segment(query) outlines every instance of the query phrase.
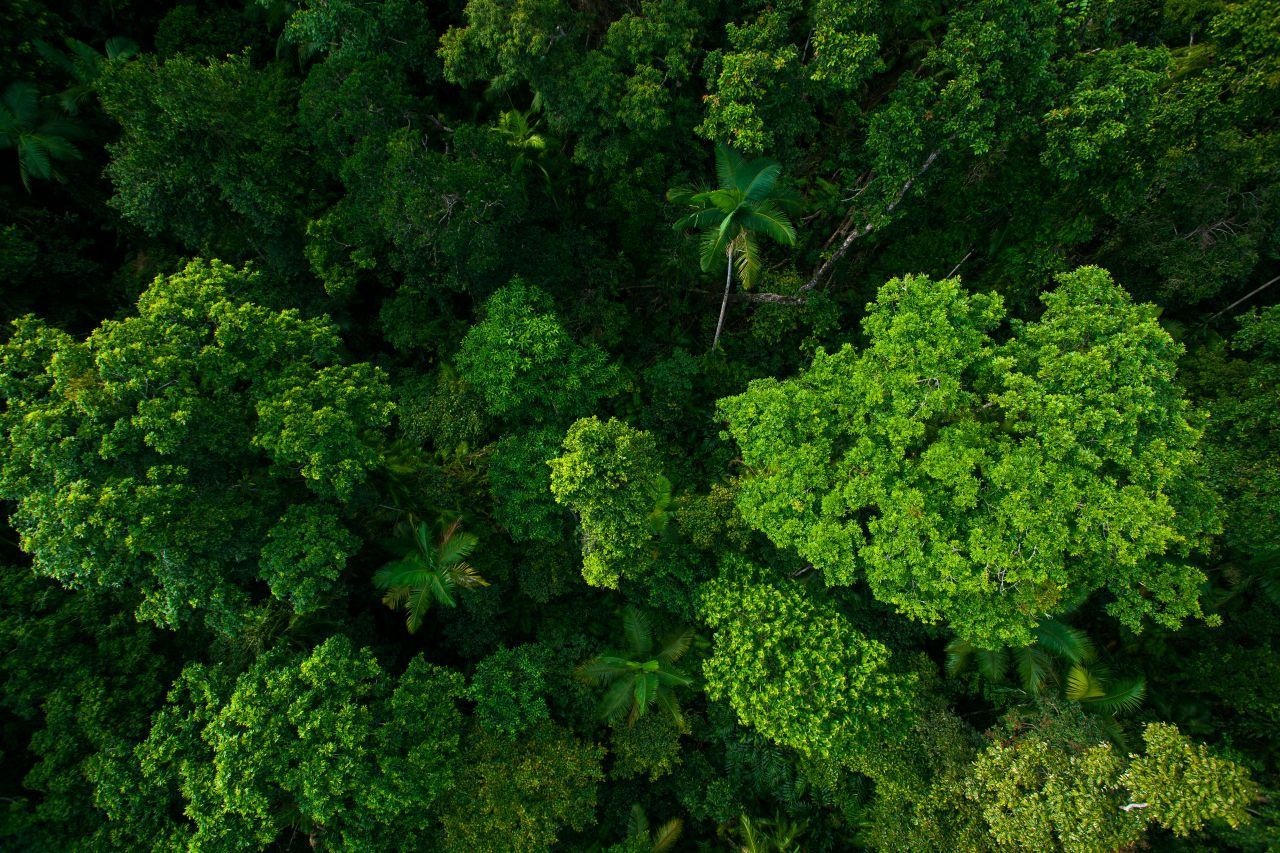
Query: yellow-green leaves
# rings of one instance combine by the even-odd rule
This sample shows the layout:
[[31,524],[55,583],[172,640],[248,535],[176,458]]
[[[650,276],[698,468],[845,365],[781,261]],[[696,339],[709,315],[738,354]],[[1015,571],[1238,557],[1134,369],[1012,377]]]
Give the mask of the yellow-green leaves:
[[887,648],[859,631],[835,609],[812,601],[796,586],[779,587],[721,579],[704,586],[699,607],[703,619],[715,629],[713,656],[703,665],[708,696],[729,701],[741,721],[777,743],[799,750],[808,757],[841,763],[855,769],[867,765],[870,752],[901,740],[911,726],[914,676],[892,672]]
[[649,517],[660,496],[661,474],[655,441],[648,432],[639,431],[616,419],[603,422],[593,416],[575,421],[564,438],[563,455],[551,461],[551,489],[557,501],[573,510],[580,518],[585,580],[596,587],[616,588],[624,573],[632,577],[643,572],[652,559],[645,548],[654,536]]
[[1199,612],[1195,591],[1203,575],[1183,561],[1188,550],[1202,545],[1212,522],[1210,494],[1197,485],[1199,422],[1174,379],[1180,348],[1160,327],[1150,306],[1134,305],[1104,270],[1083,267],[1044,295],[1047,311],[1037,323],[1014,323],[1013,338],[1001,345],[991,336],[1004,314],[998,297],[966,294],[955,280],[936,282],[922,276],[894,279],[882,287],[863,324],[867,345],[817,356],[810,368],[794,380],[757,380],[746,393],[719,402],[748,469],[738,500],[744,518],[780,545],[793,547],[837,585],[865,577],[875,595],[916,620],[950,623],[959,635],[981,647],[1028,644],[1036,621],[1072,599],[1104,587],[1113,594],[1112,613],[1136,630],[1149,618],[1171,626]]
[[230,633],[265,581],[274,595],[302,610],[319,605],[357,545],[339,522],[342,504],[354,498],[381,459],[382,431],[390,421],[390,392],[383,372],[368,365],[337,365],[338,335],[327,319],[304,319],[295,311],[272,311],[236,295],[256,287],[257,275],[221,263],[194,261],[179,273],[158,278],[139,300],[136,315],[104,323],[81,344],[27,320],[2,350],[5,450],[0,467],[0,491],[17,506],[13,521],[37,571],[70,586],[128,586],[143,593],[140,616],[173,626],[198,610]]

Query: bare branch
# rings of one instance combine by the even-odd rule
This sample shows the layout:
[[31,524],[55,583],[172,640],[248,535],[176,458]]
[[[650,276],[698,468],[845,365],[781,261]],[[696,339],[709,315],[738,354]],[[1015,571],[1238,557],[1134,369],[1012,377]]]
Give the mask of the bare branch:
[[1263,290],[1280,280],[1280,276],[1277,276],[1245,295],[1217,313],[1211,316],[1208,320],[1213,320],[1229,311]]
[[[844,256],[852,244],[860,238],[877,229],[875,222],[871,221],[848,234],[840,246],[822,265],[808,282],[800,288],[801,294],[812,290],[826,278],[834,267]],[[886,218],[895,210],[918,179],[929,170],[940,153],[940,149],[934,149],[914,175],[905,182],[883,212],[881,218]]]

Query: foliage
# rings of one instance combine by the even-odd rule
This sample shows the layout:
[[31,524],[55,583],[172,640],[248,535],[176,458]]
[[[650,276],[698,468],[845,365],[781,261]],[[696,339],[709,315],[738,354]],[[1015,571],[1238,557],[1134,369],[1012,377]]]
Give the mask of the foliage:
[[551,488],[556,500],[578,514],[581,528],[584,578],[592,585],[615,589],[623,576],[643,575],[648,560],[645,551],[654,534],[649,519],[661,493],[662,483],[655,443],[649,433],[634,429],[615,419],[603,422],[595,417],[576,420],[565,436],[562,455],[551,461]]
[[384,592],[383,602],[393,609],[405,609],[408,633],[414,633],[420,628],[427,613],[435,604],[456,608],[456,590],[487,586],[488,582],[466,561],[478,542],[478,537],[471,533],[462,531],[460,517],[444,528],[437,538],[425,521],[409,520],[410,541],[401,541],[397,549],[403,555],[385,565],[374,575],[374,585]]
[[884,645],[865,636],[833,608],[811,601],[799,589],[719,580],[708,585],[701,596],[701,615],[715,630],[713,655],[703,667],[709,697],[727,699],[742,722],[774,740],[812,757],[856,767],[863,766],[871,752],[906,735],[912,716],[912,678],[889,669],[890,655]]
[[236,295],[255,286],[257,274],[218,263],[193,262],[177,274],[158,277],[139,300],[135,316],[105,322],[81,342],[30,317],[16,321],[13,336],[2,350],[6,449],[0,481],[6,498],[16,502],[14,522],[38,572],[71,587],[130,588],[142,593],[139,616],[163,625],[179,625],[194,609],[229,631],[235,617],[257,597],[254,580],[261,577],[280,598],[306,610],[326,594],[356,543],[342,529],[338,518],[380,460],[380,441],[391,410],[386,380],[376,367],[340,364],[337,330],[325,319],[304,319],[295,311],[275,312]]
[[1203,574],[1185,558],[1211,528],[1211,497],[1197,482],[1199,421],[1174,379],[1179,348],[1157,324],[1152,307],[1135,305],[1103,270],[1083,267],[1043,296],[1047,310],[1036,323],[1015,323],[1010,341],[998,345],[990,335],[1004,313],[998,296],[965,293],[954,279],[935,282],[922,275],[892,280],[881,289],[863,324],[868,346],[819,354],[801,378],[757,380],[746,393],[719,403],[751,471],[738,496],[743,516],[780,545],[794,547],[834,584],[850,584],[864,574],[876,596],[917,620],[949,623],[962,638],[980,646],[1028,643],[1041,614],[1062,610],[1064,602],[1104,587],[1116,597],[1109,609],[1133,630],[1147,617],[1169,627],[1200,611],[1196,597]]
[[0,848],[7,850],[754,850],[1266,850],[1280,834],[1280,370],[1280,0],[1139,0],[1135,2],[806,0],[578,2],[554,0],[165,0],[101,3],[0,2],[0,321],[0,494],[8,519],[0,539]]
[[16,150],[21,183],[29,192],[31,178],[63,180],[63,175],[57,170],[56,161],[77,160],[82,156],[73,143],[82,135],[78,125],[64,117],[49,112],[40,107],[38,90],[33,85],[25,83],[13,83],[5,91],[0,103],[0,149],[12,148]]
[[512,649],[502,648],[480,661],[467,689],[466,696],[476,703],[475,718],[485,731],[499,733],[512,738],[550,719],[545,697],[548,660],[544,649],[536,645],[524,645]]
[[694,680],[675,666],[688,650],[693,638],[693,630],[686,628],[675,629],[655,646],[653,627],[647,615],[637,608],[629,606],[623,609],[623,635],[626,641],[626,649],[604,652],[581,664],[576,671],[578,678],[592,686],[609,687],[600,702],[599,715],[605,720],[616,721],[625,716],[630,727],[653,706],[660,707],[677,725],[684,722],[675,694],[678,688],[691,686]]
[[603,779],[601,764],[603,749],[576,738],[555,723],[544,723],[528,733],[513,747],[503,736],[472,731],[462,756],[462,766],[453,795],[443,815],[445,849],[453,851],[498,849],[507,845],[519,849],[546,849],[553,845],[564,827],[579,831],[592,821],[598,783]]
[[302,169],[294,124],[284,106],[293,96],[291,83],[277,66],[258,71],[244,55],[203,63],[180,54],[160,64],[147,55],[133,62],[107,65],[97,85],[104,109],[122,128],[120,139],[111,145],[112,160],[108,171],[117,192],[112,202],[126,219],[149,234],[172,236],[189,250],[231,254],[234,260],[262,254],[261,238],[287,235],[298,218]]
[[281,839],[291,826],[327,847],[352,850],[389,843],[397,846],[406,835],[424,831],[431,821],[431,806],[451,788],[462,720],[452,698],[462,689],[461,677],[416,658],[398,680],[386,673],[368,649],[357,649],[340,634],[300,657],[279,649],[266,653],[237,678],[195,663],[187,667],[171,692],[168,706],[157,715],[148,739],[138,747],[138,760],[151,784],[171,785],[181,795],[189,824],[183,831],[185,843],[194,846],[264,846]]
[[460,375],[479,393],[490,415],[500,418],[522,417],[548,421],[561,420],[592,410],[600,397],[607,396],[618,386],[617,369],[607,362],[605,353],[597,347],[577,345],[563,329],[546,294],[516,279],[485,301],[484,319],[466,334],[455,360]]
[[1001,848],[1091,850],[1114,849],[1138,843],[1149,821],[1185,836],[1208,820],[1221,818],[1235,824],[1242,820],[1245,806],[1257,795],[1245,769],[1209,754],[1203,745],[1193,745],[1172,725],[1151,723],[1144,729],[1145,755],[1124,758],[1081,716],[1054,712],[1029,732],[1011,731],[1007,740],[994,742],[974,761],[972,778],[966,783],[966,796],[980,804],[992,837]]

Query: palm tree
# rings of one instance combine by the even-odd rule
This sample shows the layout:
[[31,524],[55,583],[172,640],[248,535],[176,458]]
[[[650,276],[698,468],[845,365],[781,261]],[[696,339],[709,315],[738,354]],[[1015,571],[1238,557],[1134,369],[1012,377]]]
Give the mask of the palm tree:
[[784,853],[801,849],[799,840],[808,827],[805,821],[794,823],[780,816],[770,819],[754,819],[743,813],[736,824],[728,824],[720,826],[718,834],[729,842],[731,849],[740,853]]
[[82,105],[93,92],[94,86],[107,63],[130,59],[139,53],[139,47],[136,42],[124,37],[114,37],[106,40],[104,52],[100,52],[84,42],[71,38],[66,39],[67,53],[62,52],[42,40],[35,40],[34,45],[44,59],[57,67],[72,81],[71,85],[57,96],[60,105],[70,115],[76,115]]
[[673,691],[694,683],[691,677],[673,666],[689,650],[693,637],[693,629],[681,628],[669,634],[655,651],[653,628],[647,617],[637,608],[628,605],[623,611],[623,626],[627,649],[607,651],[578,666],[577,677],[586,683],[609,687],[600,704],[599,713],[604,720],[614,721],[626,714],[630,726],[645,713],[650,705],[660,705],[677,723],[684,719]]
[[651,831],[649,820],[643,808],[638,803],[632,806],[628,823],[628,838],[632,845],[628,849],[647,849],[653,853],[665,853],[673,848],[683,831],[683,821],[677,817]]
[[66,118],[42,109],[36,87],[27,83],[14,83],[9,86],[0,100],[0,149],[13,147],[17,149],[19,174],[23,186],[30,192],[30,178],[62,180],[62,176],[56,168],[55,161],[79,159],[81,155],[71,142],[83,135],[79,125]]
[[689,206],[695,209],[674,224],[676,230],[693,229],[702,231],[701,270],[708,273],[723,254],[727,259],[726,282],[712,349],[716,349],[723,323],[735,265],[741,282],[746,289],[754,286],[760,274],[761,264],[757,235],[763,235],[782,245],[795,245],[796,233],[776,191],[782,167],[777,162],[763,158],[747,161],[722,143],[716,147],[716,168],[719,188],[699,192],[691,189],[675,188],[667,192],[668,201]]
[[[1014,649],[982,650],[961,639],[952,640],[946,648],[946,671],[954,677],[973,665],[980,676],[993,685],[1003,685],[1011,668],[1017,672],[1022,690],[1032,696],[1043,696],[1055,687],[1060,688],[1063,697],[1080,703],[1085,709],[1107,716],[1136,709],[1145,695],[1145,679],[1140,676],[1128,678],[1114,678],[1109,667],[1097,659],[1097,648],[1085,632],[1054,619],[1046,619],[1034,629],[1035,640],[1031,645]],[[1059,671],[1064,664],[1067,672]]]
[[393,609],[405,608],[408,632],[415,633],[421,625],[425,615],[436,603],[450,607],[457,607],[454,592],[457,588],[468,589],[490,585],[465,561],[478,542],[476,535],[460,531],[460,518],[445,528],[439,538],[433,538],[426,522],[410,523],[412,534],[402,557],[383,566],[374,576],[374,585],[385,591],[383,602]]

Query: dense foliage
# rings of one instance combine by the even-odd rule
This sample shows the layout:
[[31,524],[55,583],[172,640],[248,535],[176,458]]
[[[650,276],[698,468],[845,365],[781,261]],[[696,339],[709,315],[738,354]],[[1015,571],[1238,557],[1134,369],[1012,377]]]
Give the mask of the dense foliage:
[[1275,850],[1280,840],[1280,0],[770,0],[445,0],[19,0],[0,9],[0,484],[7,530],[0,588],[0,846],[7,850],[922,850]]

